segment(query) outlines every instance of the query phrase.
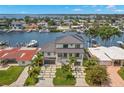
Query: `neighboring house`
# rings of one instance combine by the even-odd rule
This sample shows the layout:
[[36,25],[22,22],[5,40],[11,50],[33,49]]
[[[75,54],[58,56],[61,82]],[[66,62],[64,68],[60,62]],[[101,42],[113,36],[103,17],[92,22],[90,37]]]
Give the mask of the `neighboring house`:
[[48,27],[48,23],[44,21],[37,23],[38,26],[43,27]]
[[114,65],[112,66],[116,65],[123,66],[124,64],[124,49],[114,46],[110,47],[105,47],[101,46],[101,47],[92,48],[88,48],[89,54],[91,57],[94,56],[97,58],[98,58],[100,64],[103,65]]
[[58,26],[57,29],[60,30],[70,30],[70,27],[68,26]]
[[23,30],[25,26],[25,22],[23,21],[13,21],[10,25],[11,29],[14,30]]
[[9,25],[9,23],[8,22],[4,20],[0,20],[0,29],[8,29]]
[[71,56],[75,56],[77,60],[78,61],[74,64],[77,65],[82,65],[83,57],[84,53],[83,48],[83,38],[77,35],[67,35],[69,36],[64,36],[56,39],[56,40],[45,45],[41,48],[41,51],[44,52],[44,64],[53,64],[62,63],[66,63],[64,64],[68,63],[70,55]]
[[25,30],[37,30],[38,29],[38,25],[34,23],[29,23],[31,24],[26,24],[25,28],[27,29]]
[[24,66],[32,63],[31,62],[31,61],[36,55],[39,50],[40,49],[34,48],[27,48],[24,47],[20,48],[11,48],[1,49],[0,52],[0,60],[7,60],[5,59],[10,60],[15,60],[14,63],[15,61],[20,65],[24,65]]

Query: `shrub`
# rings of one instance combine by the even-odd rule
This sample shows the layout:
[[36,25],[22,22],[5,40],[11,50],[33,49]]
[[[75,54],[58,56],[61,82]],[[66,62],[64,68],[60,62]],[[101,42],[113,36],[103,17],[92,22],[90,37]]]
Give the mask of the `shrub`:
[[96,86],[99,85],[97,86],[104,84],[106,82],[107,82],[108,79],[107,75],[108,77],[107,73],[106,68],[102,67],[104,66],[97,65],[96,66],[88,67],[90,68],[86,69],[85,73],[86,71],[86,74],[85,79],[88,84],[91,85]]
[[31,77],[29,76],[26,80],[25,85],[24,83],[25,86],[34,85],[38,82],[38,78]]
[[118,70],[118,74],[122,77],[120,78],[124,79],[124,67],[121,67],[119,71]]
[[84,60],[83,62],[83,66],[87,67],[92,66],[94,66],[98,64],[98,61],[94,59],[87,59],[89,60]]

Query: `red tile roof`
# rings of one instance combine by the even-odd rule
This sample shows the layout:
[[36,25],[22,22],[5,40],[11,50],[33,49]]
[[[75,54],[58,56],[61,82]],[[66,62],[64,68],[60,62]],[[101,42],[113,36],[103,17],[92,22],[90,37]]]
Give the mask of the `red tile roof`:
[[4,49],[0,50],[0,59],[16,59],[18,61],[28,61],[32,60],[33,56],[36,55],[36,54],[38,50],[37,48],[33,49],[27,49],[29,48],[25,49],[27,48],[23,49],[19,48],[14,48],[12,49],[6,50]]

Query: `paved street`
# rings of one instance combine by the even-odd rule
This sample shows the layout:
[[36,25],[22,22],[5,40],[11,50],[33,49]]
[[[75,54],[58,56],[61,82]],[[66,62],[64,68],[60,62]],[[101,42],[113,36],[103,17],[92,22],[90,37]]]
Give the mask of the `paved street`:
[[28,74],[28,67],[25,67],[23,71],[20,75],[18,79],[13,83],[8,86],[12,87],[22,87],[24,85],[26,78],[27,80]]

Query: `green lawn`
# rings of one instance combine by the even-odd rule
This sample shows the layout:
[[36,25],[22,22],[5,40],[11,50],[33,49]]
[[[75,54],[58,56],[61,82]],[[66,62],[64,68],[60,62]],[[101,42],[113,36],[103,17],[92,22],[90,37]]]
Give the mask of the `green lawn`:
[[118,73],[123,80],[124,80],[124,67],[121,67],[119,71],[118,72]]
[[76,81],[76,79],[71,77],[67,78],[68,75],[72,75],[72,72],[68,72],[67,70],[67,72],[63,72],[62,68],[58,69],[57,68],[56,76],[53,80],[53,84],[56,85],[75,85]]
[[9,85],[15,81],[16,81],[19,76],[23,70],[24,68],[25,67],[17,66],[12,66],[6,70],[0,70],[0,86],[5,85]]

